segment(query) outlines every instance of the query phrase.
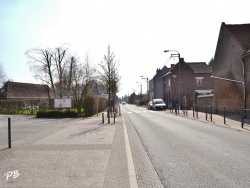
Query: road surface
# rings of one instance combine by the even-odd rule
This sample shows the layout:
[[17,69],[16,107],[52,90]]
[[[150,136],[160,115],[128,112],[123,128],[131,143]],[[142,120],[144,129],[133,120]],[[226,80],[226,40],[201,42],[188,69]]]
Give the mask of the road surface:
[[[129,131],[129,137],[132,150],[132,154],[139,183],[141,186],[140,181],[147,181],[150,177],[143,168],[146,169],[149,163],[144,165],[139,161],[143,160],[140,155],[137,155],[136,146],[140,142],[134,142],[136,135],[140,141],[145,151],[150,160],[151,164],[164,187],[225,187],[250,187],[250,133],[238,131],[228,128],[221,127],[210,123],[207,123],[185,117],[177,116],[166,111],[154,111],[148,110],[144,107],[138,107],[126,104],[121,107],[123,116]],[[137,134],[132,134],[132,129]]]

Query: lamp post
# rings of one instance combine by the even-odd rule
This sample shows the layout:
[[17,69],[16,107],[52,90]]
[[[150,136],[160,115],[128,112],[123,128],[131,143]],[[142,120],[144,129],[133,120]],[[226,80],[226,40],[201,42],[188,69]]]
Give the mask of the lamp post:
[[135,82],[140,85],[140,102],[142,102],[142,84],[139,82]]
[[179,67],[178,65],[179,73],[177,74],[179,74],[178,78],[179,90],[179,105],[181,106],[182,101],[181,96],[181,76],[180,78],[181,74],[181,68],[180,57],[180,53],[176,50],[164,50],[164,53],[170,52],[174,51],[172,52],[175,52],[175,54],[171,54],[171,58],[174,57],[178,57]]
[[148,103],[150,99],[148,98],[150,98],[149,95],[149,81],[148,77],[144,76],[141,76],[141,78],[145,80],[147,84],[147,95]]

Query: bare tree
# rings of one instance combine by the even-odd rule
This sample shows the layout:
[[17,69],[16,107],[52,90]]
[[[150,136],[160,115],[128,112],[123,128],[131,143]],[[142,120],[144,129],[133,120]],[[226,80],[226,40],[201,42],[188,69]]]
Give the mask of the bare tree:
[[1,62],[0,65],[0,81],[2,85],[6,80],[7,77],[3,66]]
[[56,47],[58,48],[36,49],[32,49],[27,51],[26,54],[29,60],[30,68],[35,74],[35,78],[36,78],[49,85],[53,92],[56,97],[57,93],[60,97],[60,98],[64,95],[66,91],[69,93],[70,84],[72,81],[72,70],[76,60],[76,58],[72,56],[71,57],[67,59],[67,55],[68,49],[63,47]]
[[35,49],[31,49],[29,50],[25,53],[27,57],[29,60],[30,68],[35,74],[35,78],[39,79],[43,82],[47,84],[52,90],[53,94],[55,94],[55,87],[54,74],[55,68],[53,62],[53,54],[51,49],[42,49],[39,48]]
[[91,64],[90,57],[89,59],[88,53],[85,57],[85,60],[83,64],[77,64],[77,65],[73,67],[72,71],[73,75],[72,89],[74,104],[79,110],[82,106],[84,98],[89,95],[92,95],[92,85],[96,82],[94,81],[96,78],[96,69]]
[[82,106],[84,98],[89,95],[92,95],[93,85],[95,83],[96,75],[96,69],[91,65],[91,61],[87,53],[85,57],[84,63],[79,63],[79,60],[76,55],[71,55],[68,49],[63,47],[57,47],[59,48],[47,49],[32,49],[26,52],[27,57],[29,58],[30,68],[35,72],[35,76],[50,86],[55,96],[58,94],[60,98],[64,95],[72,95],[73,97],[74,106],[80,109]]
[[58,89],[59,91],[59,95],[61,99],[63,95],[65,87],[63,83],[63,78],[65,74],[65,70],[67,66],[67,62],[65,56],[66,58],[66,53],[68,49],[67,49],[63,47],[58,47],[53,50],[53,54],[52,56],[55,63],[56,68],[57,72],[56,77],[57,75],[57,83],[59,87]]
[[65,83],[68,95],[69,94],[71,93],[71,90],[73,82],[73,72],[75,71],[78,61],[79,61],[77,57],[72,55],[68,58],[67,68],[68,67],[65,74],[64,75]]
[[108,107],[111,107],[111,94],[114,102],[116,94],[118,91],[119,87],[120,77],[118,73],[118,63],[115,59],[115,55],[110,49],[110,45],[108,46],[107,55],[104,56],[104,60],[100,65],[102,69],[102,72],[100,72],[100,77],[101,81],[106,88],[106,89],[108,93]]

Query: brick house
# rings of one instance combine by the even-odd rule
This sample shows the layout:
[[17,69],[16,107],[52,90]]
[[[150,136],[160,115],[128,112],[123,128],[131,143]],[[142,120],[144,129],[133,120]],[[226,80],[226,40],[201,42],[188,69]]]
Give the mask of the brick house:
[[180,104],[182,109],[185,108],[189,109],[194,102],[195,104],[195,93],[202,94],[212,93],[212,77],[211,79],[212,71],[212,67],[208,65],[204,62],[199,62],[189,63],[185,62],[183,58],[180,58],[180,61],[176,64],[171,66],[170,70],[164,75],[163,74],[164,91],[166,98],[166,104],[170,107],[172,104],[173,108],[176,104]]
[[54,98],[54,96],[49,86],[41,84],[25,83],[7,81],[0,90],[0,100],[14,100],[23,101],[25,105],[26,104],[35,104],[40,106],[41,105],[47,105],[49,104],[49,100]]
[[159,98],[165,100],[164,91],[163,78],[161,77],[169,71],[169,70],[170,69],[165,66],[161,69],[157,69],[156,72],[155,76],[150,80],[149,81],[149,90],[150,100]]
[[250,108],[250,68],[249,64],[250,60],[250,24],[230,25],[223,22],[220,29],[216,50],[214,58],[213,69],[213,88],[214,92],[213,105],[216,111],[221,110],[225,107],[228,111],[238,111],[241,107],[246,108]]

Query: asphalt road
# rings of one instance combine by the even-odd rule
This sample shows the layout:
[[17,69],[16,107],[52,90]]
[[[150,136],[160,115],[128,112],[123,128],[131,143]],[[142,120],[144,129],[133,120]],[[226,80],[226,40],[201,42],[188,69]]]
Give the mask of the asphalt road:
[[[174,115],[164,111],[152,111],[148,110],[144,107],[139,107],[128,105],[122,105],[122,111],[127,127],[133,127],[135,130],[160,180],[164,187],[221,187],[235,188],[238,187],[250,187],[250,133],[238,131],[228,128],[222,127],[212,124]],[[134,155],[132,149],[132,155],[135,162],[138,155]],[[137,174],[138,178],[142,175]],[[132,147],[134,143],[131,143]]]

